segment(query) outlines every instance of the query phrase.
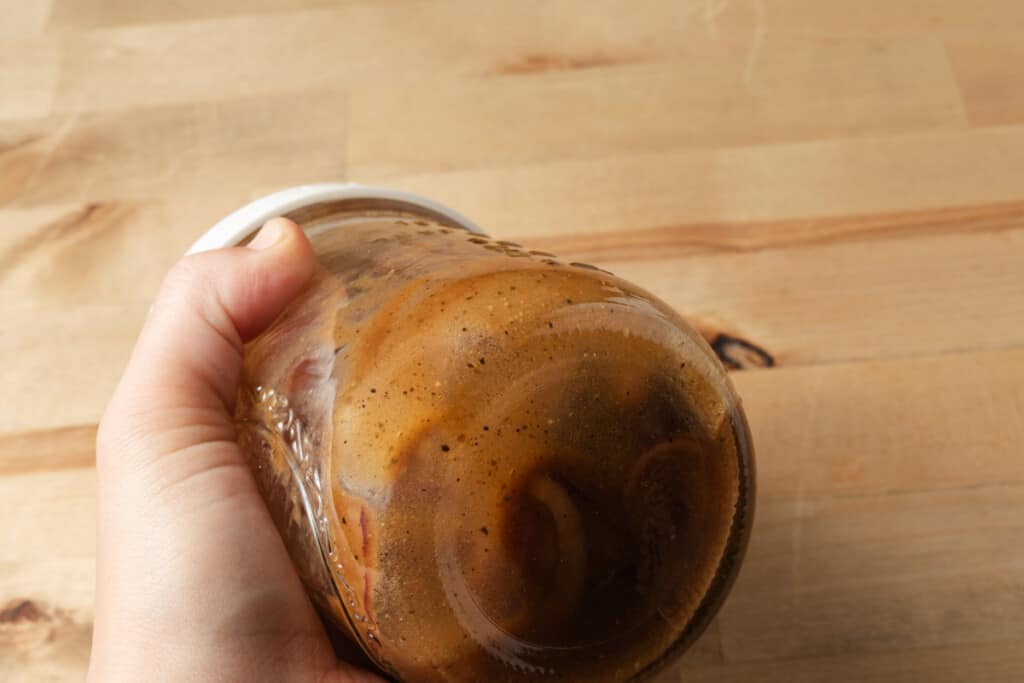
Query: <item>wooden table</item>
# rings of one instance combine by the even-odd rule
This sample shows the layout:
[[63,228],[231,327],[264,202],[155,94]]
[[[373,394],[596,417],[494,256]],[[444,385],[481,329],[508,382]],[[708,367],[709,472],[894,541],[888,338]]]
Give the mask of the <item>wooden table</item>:
[[758,450],[761,493],[754,537],[740,581],[716,621],[681,667],[661,681],[1021,681],[1024,669],[1024,2],[949,0],[589,0],[490,2],[475,0],[183,0],[173,3],[89,0],[4,1],[0,17],[0,439],[0,681],[78,680],[88,661],[94,569],[93,432],[163,272],[205,228],[239,204],[270,190],[308,181],[351,179],[419,191],[456,207],[499,236],[601,265],[656,292],[690,318],[740,366],[734,379],[746,403]]

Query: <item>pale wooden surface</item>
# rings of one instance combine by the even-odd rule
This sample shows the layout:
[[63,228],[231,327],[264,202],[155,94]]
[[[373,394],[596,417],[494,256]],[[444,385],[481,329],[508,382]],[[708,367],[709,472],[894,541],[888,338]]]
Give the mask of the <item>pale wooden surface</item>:
[[[163,271],[205,227],[250,197],[298,182],[343,179],[371,181],[424,192],[465,212],[498,235],[597,263],[649,288],[676,306],[711,337],[724,332],[764,349],[776,366],[739,370],[734,378],[748,408],[759,456],[760,504],[748,561],[731,598],[697,648],[661,681],[1018,681],[1024,678],[1024,7],[1020,0],[675,0],[590,0],[491,2],[472,0],[184,0],[168,4],[120,0],[0,1],[0,402],[0,681],[78,680],[88,659],[94,565],[93,431]],[[747,365],[765,358],[733,346],[729,353]]]

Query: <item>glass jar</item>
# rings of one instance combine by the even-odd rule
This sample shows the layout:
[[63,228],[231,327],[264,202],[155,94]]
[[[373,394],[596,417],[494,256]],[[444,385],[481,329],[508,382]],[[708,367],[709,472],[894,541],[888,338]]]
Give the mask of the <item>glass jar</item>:
[[608,272],[486,236],[466,219],[428,200],[385,190],[329,185],[293,189],[248,206],[214,229],[199,248],[242,242],[270,215],[287,215],[305,228],[320,263],[310,284],[265,333],[247,345],[236,416],[240,441],[302,579],[331,627],[358,644],[382,670],[402,681],[526,681],[548,676],[567,681],[623,681],[643,679],[683,652],[711,620],[736,575],[751,528],[754,492],[753,450],[741,405],[721,364],[698,334],[658,298]]

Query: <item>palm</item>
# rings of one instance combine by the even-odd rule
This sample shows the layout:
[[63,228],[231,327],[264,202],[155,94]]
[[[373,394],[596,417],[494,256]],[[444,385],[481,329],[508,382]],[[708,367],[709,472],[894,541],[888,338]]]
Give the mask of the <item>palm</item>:
[[160,594],[151,594],[142,586],[135,593],[153,598],[143,607],[149,618],[188,631],[192,648],[210,650],[223,662],[234,660],[234,670],[245,667],[244,680],[297,680],[380,681],[376,677],[337,661],[324,630],[304,590],[238,447],[232,441],[222,439],[185,445],[154,460],[155,471],[146,479],[157,485],[111,492],[112,496],[144,496],[149,500],[123,501],[128,509],[148,509],[146,552],[118,564],[130,569],[121,580],[161,586]]

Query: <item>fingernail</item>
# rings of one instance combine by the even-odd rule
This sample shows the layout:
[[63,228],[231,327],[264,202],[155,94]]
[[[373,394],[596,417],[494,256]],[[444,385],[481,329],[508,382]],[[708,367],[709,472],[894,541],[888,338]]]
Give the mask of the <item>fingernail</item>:
[[276,220],[272,219],[265,224],[251,241],[246,245],[248,249],[259,250],[263,250],[271,247],[278,243],[282,236],[282,229]]

